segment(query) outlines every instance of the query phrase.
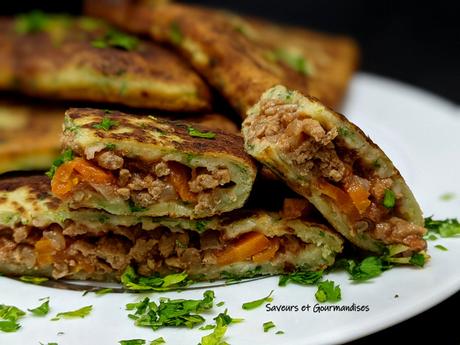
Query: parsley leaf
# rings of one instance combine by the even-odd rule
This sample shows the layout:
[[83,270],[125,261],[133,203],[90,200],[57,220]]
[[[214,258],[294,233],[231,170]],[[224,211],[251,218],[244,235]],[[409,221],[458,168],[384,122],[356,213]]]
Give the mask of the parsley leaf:
[[286,332],[279,330],[281,331],[278,331],[274,334],[278,335],[281,335],[285,333]]
[[216,136],[216,134],[212,132],[202,132],[194,128],[189,126],[188,129],[188,134],[192,137],[196,137],[208,139],[214,139]]
[[454,219],[436,220],[431,217],[425,218],[425,226],[429,232],[437,233],[442,237],[452,237],[460,235],[460,224],[458,220]]
[[421,253],[416,253],[412,255],[409,261],[409,263],[417,266],[422,267],[425,265],[426,259],[425,255]]
[[319,283],[317,292],[315,294],[315,298],[316,298],[318,302],[323,303],[327,301],[332,303],[337,302],[341,300],[341,290],[339,285],[335,285],[334,281],[327,280]]
[[169,33],[170,39],[173,44],[180,45],[183,40],[183,34],[177,22],[173,22],[170,27],[170,31]]
[[395,193],[391,190],[389,189],[385,189],[383,203],[384,207],[389,208],[393,208],[395,205],[396,201],[396,197]]
[[92,310],[92,305],[89,305],[73,311],[65,312],[58,313],[53,319],[50,320],[55,321],[65,318],[63,319],[80,318],[84,318],[90,314]]
[[435,249],[436,248],[443,251],[448,251],[448,249],[442,245],[438,244],[439,245],[435,245]]
[[95,293],[96,295],[101,296],[99,295],[103,295],[114,292],[112,288],[101,288],[103,289],[96,290]]
[[268,321],[268,322],[263,323],[263,328],[264,332],[268,332],[271,329],[276,327],[274,323],[272,321]]
[[22,275],[19,279],[24,282],[39,285],[46,281],[50,280],[49,279],[45,277],[24,276],[23,276]]
[[123,340],[119,341],[119,344],[122,345],[145,345],[146,343],[147,342],[143,339],[131,339],[129,340]]
[[160,277],[159,275],[155,275],[148,277],[141,277],[137,275],[134,269],[129,265],[124,272],[121,277],[121,281],[125,288],[130,290],[145,291],[164,291],[175,290],[183,288],[189,286],[194,282],[188,278],[188,274],[184,272],[181,273],[171,274],[164,277]]
[[44,30],[48,23],[49,19],[47,15],[41,11],[35,10],[25,14],[18,15],[15,20],[15,32],[22,34],[35,33]]
[[151,341],[149,345],[159,345],[164,344],[166,343],[163,337],[158,337],[160,338],[157,338],[152,341]]
[[101,130],[107,131],[111,129],[111,127],[117,126],[119,124],[118,121],[111,120],[109,117],[105,116],[104,116],[102,120],[99,124],[95,124],[91,127],[98,129],[102,129]]
[[374,256],[370,256],[359,262],[352,259],[344,259],[338,260],[335,266],[344,268],[350,275],[350,279],[356,281],[365,281],[374,278],[378,276],[385,270],[389,269],[391,267],[387,264],[385,264],[381,258]]
[[46,316],[49,312],[49,299],[47,298],[41,305],[37,307],[32,309],[28,309],[29,312],[36,316]]
[[299,271],[288,274],[280,276],[278,286],[286,286],[288,282],[296,283],[302,285],[311,285],[315,284],[322,278],[324,271],[319,271],[315,272],[309,271]]
[[172,300],[168,298],[160,298],[159,303],[151,302],[148,297],[137,303],[131,303],[126,305],[126,309],[130,311],[134,310],[134,313],[128,315],[131,319],[135,320],[135,325],[142,327],[149,327],[156,330],[162,327],[172,326],[175,327],[184,326],[191,328],[203,323],[205,320],[199,313],[213,308],[214,295],[214,291],[208,290],[204,292],[202,300],[190,300],[180,299]]
[[200,345],[229,345],[224,341],[222,340],[227,330],[229,324],[234,323],[240,322],[244,319],[235,319],[228,315],[226,309],[225,312],[218,315],[214,320],[216,321],[216,325],[209,325],[207,327],[211,326],[215,329],[211,334],[204,336],[201,340]]
[[264,304],[264,303],[273,301],[273,298],[270,296],[273,294],[273,290],[272,290],[269,295],[265,297],[251,302],[247,302],[242,305],[242,308],[245,310],[251,310],[256,308]]
[[0,331],[9,333],[17,331],[21,327],[19,323],[16,322],[23,317],[26,313],[20,309],[14,306],[0,304]]
[[140,42],[138,38],[134,36],[115,30],[109,30],[104,36],[94,40],[91,43],[92,46],[96,48],[117,48],[125,50],[130,51],[136,50]]
[[52,165],[50,169],[46,174],[50,179],[52,179],[58,167],[65,163],[66,162],[73,160],[74,157],[73,152],[71,149],[67,149],[56,159],[54,160]]

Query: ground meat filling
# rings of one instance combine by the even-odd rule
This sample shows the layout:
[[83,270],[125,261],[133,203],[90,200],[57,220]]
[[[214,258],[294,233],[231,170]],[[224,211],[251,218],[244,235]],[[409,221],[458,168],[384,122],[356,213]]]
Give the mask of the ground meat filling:
[[[149,276],[157,273],[164,274],[186,271],[190,274],[199,274],[205,272],[208,265],[219,265],[217,256],[222,252],[230,249],[240,238],[226,239],[221,231],[208,230],[201,234],[190,231],[172,231],[164,227],[151,231],[142,230],[138,227],[102,227],[92,228],[69,221],[63,229],[57,225],[52,225],[45,229],[28,226],[21,226],[14,229],[0,227],[0,263],[16,264],[29,269],[37,269],[45,267],[52,267],[52,276],[56,279],[67,277],[79,273],[96,274],[111,274],[115,277],[119,277],[128,265],[134,266],[140,275]],[[295,254],[307,245],[294,235],[286,235],[275,239],[277,245],[276,252],[283,253],[289,250]],[[239,258],[239,261],[251,260],[251,256],[245,259]],[[265,261],[269,261],[269,257],[265,256]],[[271,254],[270,259],[276,257]]]
[[[382,204],[386,191],[391,190],[393,182],[391,178],[382,178],[373,173],[362,173],[368,169],[364,168],[354,153],[340,147],[340,142],[336,140],[338,135],[338,130],[334,127],[327,130],[317,121],[309,117],[301,110],[297,104],[287,104],[282,100],[266,100],[260,104],[260,114],[257,119],[250,124],[249,141],[263,139],[275,144],[294,167],[300,176],[315,176],[329,187],[329,196],[338,203],[349,203],[341,209],[347,210],[349,218],[355,223],[354,231],[359,232],[367,231],[371,236],[388,244],[405,244],[412,250],[417,251],[424,249],[426,244],[422,237],[425,231],[423,227],[417,226],[395,216],[398,207],[387,208]],[[402,195],[395,194],[396,204]]]
[[[178,162],[166,161],[161,161],[145,163],[124,158],[113,150],[104,149],[90,150],[91,154],[85,156],[90,162],[110,172],[115,178],[115,185],[113,190],[108,191],[104,187],[92,185],[91,186],[108,197],[117,197],[127,201],[131,201],[138,207],[147,208],[151,205],[159,202],[176,201],[180,200],[184,202],[194,204],[197,211],[204,210],[212,210],[218,205],[220,198],[215,197],[216,191],[220,188],[230,187],[234,185],[229,170],[225,167],[204,168],[200,167],[192,169]],[[71,196],[77,202],[82,201],[84,197],[84,188],[81,189],[79,194]]]

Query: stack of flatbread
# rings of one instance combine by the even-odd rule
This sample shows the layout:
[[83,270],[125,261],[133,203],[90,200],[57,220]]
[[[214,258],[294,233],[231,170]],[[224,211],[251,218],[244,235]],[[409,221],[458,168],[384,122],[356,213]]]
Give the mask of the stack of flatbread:
[[423,215],[412,193],[388,157],[360,129],[334,110],[338,108],[357,64],[358,52],[352,40],[280,25],[219,10],[159,1],[86,1],[84,18],[34,12],[0,20],[0,174],[0,272],[9,275],[32,275],[59,278],[118,281],[127,268],[133,268],[140,276],[163,275],[185,271],[194,281],[284,273],[298,270],[317,271],[331,266],[347,241],[364,250],[382,254],[389,245],[398,245],[398,256],[407,257],[425,250]]

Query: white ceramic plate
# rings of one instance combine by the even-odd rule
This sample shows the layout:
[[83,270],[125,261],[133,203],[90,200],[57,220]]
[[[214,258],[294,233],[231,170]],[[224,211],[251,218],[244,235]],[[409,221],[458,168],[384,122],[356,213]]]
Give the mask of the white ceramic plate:
[[[460,290],[460,237],[429,242],[429,251],[432,259],[424,269],[403,267],[390,270],[371,282],[359,284],[351,283],[345,273],[335,273],[326,277],[340,283],[343,299],[336,305],[343,306],[359,305],[369,307],[369,312],[313,312],[315,288],[292,285],[282,288],[277,287],[277,278],[270,278],[227,287],[215,288],[216,301],[225,301],[225,306],[215,309],[206,316],[210,320],[226,307],[232,317],[243,317],[245,322],[229,326],[226,340],[233,345],[256,344],[272,345],[323,344],[342,343],[380,330],[402,321],[435,305]],[[343,111],[379,144],[393,160],[409,183],[427,215],[433,214],[437,217],[460,217],[460,185],[458,181],[460,166],[458,153],[460,149],[460,108],[435,96],[400,83],[365,74],[358,74],[354,79]],[[6,345],[56,342],[60,345],[75,345],[88,344],[107,345],[118,344],[118,340],[138,338],[151,340],[163,335],[168,344],[198,344],[202,336],[211,331],[165,328],[154,332],[150,329],[135,327],[125,311],[125,304],[138,300],[141,296],[133,294],[110,294],[97,297],[93,293],[82,297],[81,293],[29,285],[0,277],[0,303],[15,305],[25,310],[38,305],[38,298],[50,296],[51,314],[44,318],[28,316],[21,320],[22,329],[14,334],[0,333],[0,343]],[[298,306],[300,311],[267,311],[265,307],[249,311],[241,310],[242,303],[263,297],[275,289],[273,306]],[[59,312],[77,309],[87,305],[94,305],[93,313],[85,319],[66,320],[51,322],[50,318]],[[160,295],[174,298],[200,298],[203,291],[194,291],[163,293]],[[440,194],[453,191],[457,197],[448,202],[440,200]],[[267,333],[263,332],[262,323],[272,321],[278,326]],[[435,248],[432,244],[441,244],[449,249],[446,253]],[[285,331],[284,335],[274,335],[277,330]],[[300,308],[310,304],[309,312]],[[150,294],[155,301],[160,294]]]

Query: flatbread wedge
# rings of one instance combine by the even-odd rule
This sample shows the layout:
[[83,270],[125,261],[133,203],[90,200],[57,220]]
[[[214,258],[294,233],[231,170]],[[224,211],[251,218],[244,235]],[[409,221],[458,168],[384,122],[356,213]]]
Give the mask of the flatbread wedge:
[[0,53],[0,71],[4,72],[0,78],[0,89],[18,91],[36,97],[88,102],[113,103],[139,108],[152,108],[170,111],[202,111],[210,108],[210,93],[208,88],[198,75],[178,57],[166,49],[151,42],[146,42],[117,30],[102,21],[84,17],[73,17],[61,15],[46,15],[40,12],[33,12],[12,18],[0,18],[0,28],[4,29],[0,36],[0,46],[8,49]]
[[7,275],[27,275],[86,280],[118,281],[127,267],[133,267],[141,276],[162,275],[186,271],[193,280],[203,280],[283,273],[301,269],[313,271],[325,269],[333,263],[336,254],[342,250],[342,238],[324,225],[298,219],[282,219],[279,214],[262,211],[247,211],[199,220],[124,216],[115,216],[102,211],[88,209],[70,210],[58,199],[50,194],[49,179],[44,175],[0,180],[0,273]]
[[241,136],[217,130],[211,132],[207,129],[190,123],[170,121],[150,116],[140,116],[130,115],[115,111],[73,108],[66,112],[63,136],[63,147],[67,162],[56,168],[52,182],[52,192],[63,200],[69,202],[72,208],[86,207],[103,209],[113,214],[128,215],[135,213],[139,215],[202,218],[229,211],[242,207],[250,192],[256,175],[256,168],[250,156],[245,153]]
[[60,135],[62,131],[63,115],[64,109],[57,106],[33,105],[29,105],[16,101],[0,99],[0,174],[16,171],[41,170],[45,171],[49,169],[54,161],[60,154]]
[[381,149],[368,138],[362,131],[343,116],[334,112],[315,99],[290,90],[283,86],[276,86],[265,92],[258,103],[249,110],[247,119],[243,123],[242,131],[247,152],[270,169],[282,179],[295,191],[310,201],[323,215],[335,229],[360,248],[376,252],[382,252],[386,245],[397,244],[407,246],[407,253],[425,250],[426,243],[423,237],[426,231],[420,207],[401,175]]

